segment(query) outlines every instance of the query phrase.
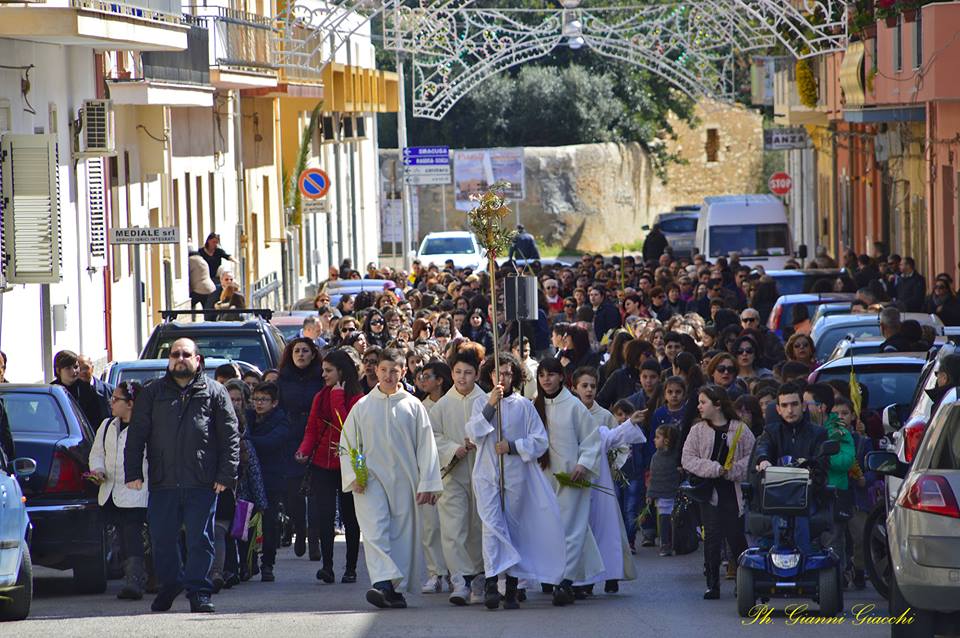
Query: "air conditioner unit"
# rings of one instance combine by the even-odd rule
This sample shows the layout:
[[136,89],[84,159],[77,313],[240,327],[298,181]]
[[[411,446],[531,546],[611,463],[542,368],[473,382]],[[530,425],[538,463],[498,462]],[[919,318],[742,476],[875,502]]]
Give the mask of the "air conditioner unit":
[[97,99],[85,100],[81,113],[81,141],[78,156],[83,157],[99,157],[116,155],[113,103],[109,100]]

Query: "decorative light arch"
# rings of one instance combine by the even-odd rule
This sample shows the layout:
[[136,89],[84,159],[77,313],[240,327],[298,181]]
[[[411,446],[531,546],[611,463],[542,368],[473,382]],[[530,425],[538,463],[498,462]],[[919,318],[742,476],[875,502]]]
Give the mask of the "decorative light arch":
[[285,8],[279,15],[282,25],[278,39],[278,58],[282,67],[327,65],[348,37],[374,16],[382,16],[384,48],[410,54],[413,62],[413,115],[440,120],[462,97],[488,77],[515,66],[548,54],[558,46],[589,47],[599,54],[639,66],[668,80],[678,89],[694,97],[731,98],[734,92],[735,55],[748,51],[766,50],[779,46],[797,59],[843,49],[846,45],[845,0],[699,0],[693,3],[676,0],[625,7],[580,7],[579,0],[562,0],[563,7],[536,10],[473,8],[473,0],[301,0]]

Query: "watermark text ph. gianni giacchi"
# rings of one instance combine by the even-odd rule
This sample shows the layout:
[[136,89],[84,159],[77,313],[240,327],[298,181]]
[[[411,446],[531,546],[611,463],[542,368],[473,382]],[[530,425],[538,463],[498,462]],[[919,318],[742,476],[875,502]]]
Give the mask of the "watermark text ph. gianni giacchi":
[[914,615],[909,608],[897,616],[873,615],[877,605],[871,604],[858,604],[853,606],[849,612],[832,617],[821,616],[816,612],[810,612],[808,604],[792,604],[784,607],[784,617],[772,618],[775,607],[765,604],[753,606],[747,618],[740,621],[744,625],[766,625],[773,624],[775,620],[788,626],[811,625],[847,625],[851,626],[872,625],[908,625],[913,623]]

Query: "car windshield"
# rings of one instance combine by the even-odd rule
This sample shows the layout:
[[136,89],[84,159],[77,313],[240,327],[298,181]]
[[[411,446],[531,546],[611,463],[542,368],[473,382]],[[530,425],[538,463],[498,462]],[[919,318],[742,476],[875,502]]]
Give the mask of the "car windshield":
[[[149,369],[145,369],[130,368],[118,370],[117,383],[128,381],[133,381],[142,384],[160,378],[165,374],[166,370],[161,368]],[[210,379],[214,378],[214,369],[205,369],[205,373]]]
[[662,232],[667,233],[695,233],[697,225],[697,218],[693,217],[677,217],[673,218],[667,218],[659,220],[659,225]]
[[[891,365],[879,365],[855,366],[856,380],[867,387],[869,392],[868,407],[873,410],[878,410],[892,403],[908,404],[912,399],[921,367],[919,363],[915,366]],[[836,380],[847,384],[850,378],[850,368],[846,366],[823,371],[817,377],[818,384]]]
[[286,341],[288,342],[296,338],[299,334],[302,326],[297,324],[282,324],[276,326]]
[[[710,257],[720,257],[736,252],[745,257],[758,256],[784,256],[788,255],[789,237],[788,225],[784,224],[755,224],[751,225],[710,226]],[[781,289],[781,294],[786,294]]]
[[469,237],[439,237],[435,238],[428,238],[419,254],[424,255],[456,254],[469,255],[475,253],[473,242]]
[[816,358],[820,361],[826,361],[838,343],[847,335],[851,335],[856,338],[867,337],[875,337],[880,336],[880,329],[879,322],[872,324],[863,324],[855,326],[840,326],[832,329],[828,329],[818,336],[816,347]]
[[12,433],[39,433],[64,434],[68,432],[67,424],[55,398],[51,395],[38,393],[2,393],[0,397]]
[[[269,363],[265,347],[256,335],[232,335],[228,336],[213,334],[195,334],[188,337],[196,343],[199,352],[206,357],[213,357],[247,362],[263,370],[272,367]],[[161,342],[156,357],[165,359],[169,356],[170,348],[174,341],[188,335],[179,335]]]

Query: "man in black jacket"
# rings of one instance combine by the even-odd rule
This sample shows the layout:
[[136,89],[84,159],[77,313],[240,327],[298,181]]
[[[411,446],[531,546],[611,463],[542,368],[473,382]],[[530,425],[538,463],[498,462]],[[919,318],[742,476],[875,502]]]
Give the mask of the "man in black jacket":
[[897,304],[903,312],[920,312],[926,295],[926,287],[925,278],[915,270],[915,263],[913,257],[905,257],[900,264],[901,275],[895,289]]
[[[792,383],[785,383],[779,388],[776,406],[778,418],[769,422],[755,444],[749,468],[754,478],[772,466],[782,465],[801,459],[814,459],[819,451],[821,444],[827,440],[827,432],[823,427],[813,424],[803,401],[803,396],[799,387]],[[809,551],[810,545],[809,517],[796,517],[796,543],[801,549]],[[779,531],[778,526],[774,525],[775,534]]]
[[642,250],[643,258],[645,263],[656,262],[668,246],[668,240],[661,230],[658,224],[654,224],[644,240]]
[[594,313],[593,324],[595,338],[600,342],[604,334],[611,330],[621,326],[621,316],[619,310],[606,299],[606,293],[603,287],[597,286],[590,286],[588,293],[588,299]]
[[535,239],[530,233],[526,232],[523,225],[517,224],[517,233],[508,255],[511,260],[517,259],[534,260],[539,260],[540,256]]
[[[162,588],[152,605],[153,611],[168,611],[177,596],[186,588],[192,612],[211,612],[215,610],[211,600],[212,585],[209,574],[214,558],[214,517],[218,494],[235,486],[239,461],[239,437],[238,424],[229,395],[223,386],[207,378],[202,369],[196,343],[185,337],[174,342],[170,349],[167,373],[164,377],[146,386],[135,403],[124,454],[124,469],[128,489],[143,489],[142,471],[144,448],[147,454],[150,489],[148,516],[155,569]],[[182,564],[179,548],[180,528],[185,528],[187,562]]]

